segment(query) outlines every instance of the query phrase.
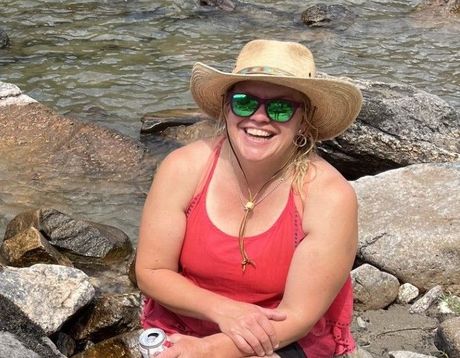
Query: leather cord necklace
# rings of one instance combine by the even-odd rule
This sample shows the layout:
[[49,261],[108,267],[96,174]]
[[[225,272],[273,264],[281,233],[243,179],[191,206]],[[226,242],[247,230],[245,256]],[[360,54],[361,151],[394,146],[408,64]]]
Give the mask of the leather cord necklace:
[[228,142],[239,167],[242,173],[247,186],[248,196],[247,202],[243,204],[244,210],[244,214],[239,228],[239,232],[238,236],[240,253],[242,258],[241,265],[244,273],[247,265],[251,265],[255,268],[255,263],[248,255],[245,249],[244,240],[244,236],[249,215],[259,203],[278,188],[284,180],[284,178],[280,178],[280,183],[265,195],[257,201],[257,199],[260,193],[278,177],[290,163],[292,158],[294,157],[295,151],[290,155],[288,159],[281,168],[276,171],[267,182],[266,182],[259,188],[255,194],[252,194],[247,177],[237,156],[229,136],[227,127],[226,129]]

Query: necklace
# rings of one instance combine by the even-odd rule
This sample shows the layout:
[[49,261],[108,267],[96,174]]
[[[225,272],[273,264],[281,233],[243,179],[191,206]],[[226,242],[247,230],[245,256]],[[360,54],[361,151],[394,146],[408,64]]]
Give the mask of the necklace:
[[262,191],[270,184],[279,177],[279,176],[290,163],[295,153],[294,151],[283,165],[283,166],[274,173],[269,180],[260,187],[254,195],[252,194],[247,177],[244,171],[227,132],[227,137],[229,145],[233,153],[233,156],[236,160],[245,180],[248,193],[248,198],[245,204],[242,200],[242,204],[244,209],[244,214],[240,225],[238,238],[240,253],[242,258],[241,265],[244,274],[247,265],[251,265],[255,268],[255,262],[251,259],[249,257],[245,249],[244,240],[244,236],[249,215],[257,205],[265,199],[272,193],[284,182],[285,178],[283,177],[280,178],[278,184],[275,186],[257,201],[257,198]]

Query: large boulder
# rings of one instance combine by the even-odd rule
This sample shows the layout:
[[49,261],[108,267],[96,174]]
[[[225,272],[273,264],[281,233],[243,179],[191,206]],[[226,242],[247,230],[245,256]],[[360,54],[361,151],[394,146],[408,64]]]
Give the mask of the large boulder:
[[26,314],[17,305],[0,293],[0,357],[9,358],[21,358],[25,357],[32,358],[64,358],[65,356],[61,354],[53,343],[46,335],[41,327],[30,320]]
[[87,275],[78,269],[55,265],[38,264],[27,268],[21,268],[5,267],[0,270],[0,296],[9,300],[19,307],[32,322],[43,330],[46,335],[50,335],[58,330],[70,317],[94,298],[95,292],[94,288],[89,282]]
[[39,232],[43,234],[50,244],[61,250],[65,250],[66,255],[76,262],[80,262],[84,263],[90,261],[94,263],[107,263],[120,262],[126,260],[131,255],[133,248],[128,236],[122,231],[114,227],[89,221],[74,219],[73,217],[54,209],[40,209],[19,214],[8,224],[5,233],[5,241],[9,240],[16,235],[31,227],[35,227]]
[[441,162],[451,162],[460,160],[460,118],[454,108],[437,96],[433,95],[409,85],[360,80],[353,81],[358,85],[362,91],[364,99],[363,106],[357,120],[341,135],[334,140],[322,142],[319,146],[319,150],[322,156],[326,158],[348,178],[356,178],[366,175],[373,175],[387,170],[418,163]]
[[459,292],[460,274],[460,201],[458,200],[460,187],[460,163],[448,163],[444,164],[421,164],[393,170],[371,177],[363,177],[352,183],[358,195],[359,203],[359,243],[358,258],[396,276],[403,283],[409,282],[424,291],[440,284],[447,291]]

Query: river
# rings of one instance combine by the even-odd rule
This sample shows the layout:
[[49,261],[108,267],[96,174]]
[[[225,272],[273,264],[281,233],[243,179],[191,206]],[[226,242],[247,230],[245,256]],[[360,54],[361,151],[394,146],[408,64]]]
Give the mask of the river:
[[[414,11],[420,1],[338,0],[334,3],[345,5],[357,15],[354,21],[347,29],[310,28],[300,22],[300,15],[311,3],[292,0],[239,1],[235,12],[199,7],[195,1],[105,0],[2,0],[0,26],[10,35],[11,47],[0,50],[0,80],[18,85],[25,93],[59,112],[102,124],[135,138],[139,137],[142,116],[147,113],[166,109],[190,107],[194,105],[188,90],[190,68],[198,60],[228,71],[243,42],[260,37],[299,41],[307,45],[315,55],[318,69],[332,75],[410,84],[439,96],[460,110],[460,18],[440,16]],[[68,191],[65,183],[54,183],[53,190],[59,199],[49,200],[49,193],[38,193],[23,183],[11,183],[12,174],[0,176],[0,203],[8,203],[9,214],[0,218],[0,231],[14,212],[41,204],[54,205],[56,201],[73,213],[89,215],[104,222],[120,226],[136,241],[138,219],[143,199],[142,194],[133,202],[130,198],[133,193],[130,187],[112,205],[98,205],[120,189],[110,188],[99,194],[100,186],[90,192],[78,190],[79,180],[74,181]]]

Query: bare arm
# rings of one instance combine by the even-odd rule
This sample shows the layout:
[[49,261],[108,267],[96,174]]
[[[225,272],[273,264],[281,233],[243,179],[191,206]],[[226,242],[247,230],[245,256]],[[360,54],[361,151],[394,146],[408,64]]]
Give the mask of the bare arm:
[[[289,272],[284,296],[279,306],[280,310],[288,315],[286,320],[272,323],[282,346],[298,340],[306,335],[314,325],[325,313],[345,282],[351,269],[356,252],[357,240],[357,203],[356,196],[352,188],[343,178],[327,175],[324,179],[319,177],[309,187],[305,204],[303,223],[304,228],[308,234],[295,251]],[[185,352],[181,342],[168,353],[163,358],[182,357],[197,357],[201,355],[194,355],[192,347],[196,345],[201,349],[206,349],[209,354],[216,354],[220,357],[240,357],[244,356],[228,338],[221,334],[217,334],[203,339],[202,343],[193,344],[189,341],[184,343],[187,347]],[[319,176],[323,175],[320,171]]]
[[217,323],[223,332],[227,333],[243,351],[250,353],[272,352],[278,342],[269,319],[284,319],[286,315],[243,302],[238,302],[199,287],[178,273],[178,265],[186,227],[186,217],[185,213],[205,166],[206,159],[211,153],[211,149],[202,142],[173,152],[165,159],[158,170],[145,203],[141,223],[136,263],[136,272],[139,289],[165,307],[176,313]]

